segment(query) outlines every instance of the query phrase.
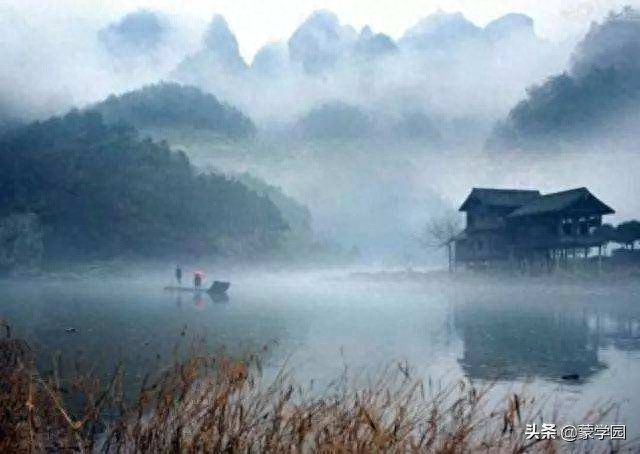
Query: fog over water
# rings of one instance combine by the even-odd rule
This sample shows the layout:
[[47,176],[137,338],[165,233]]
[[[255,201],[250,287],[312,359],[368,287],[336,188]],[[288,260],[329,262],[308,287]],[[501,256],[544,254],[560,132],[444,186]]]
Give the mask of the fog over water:
[[[495,382],[495,398],[508,391],[526,391],[551,402],[564,401],[570,417],[579,419],[589,407],[611,399],[621,404],[619,423],[622,419],[635,428],[640,422],[637,382],[640,378],[640,316],[637,305],[640,289],[636,284],[619,285],[561,284],[550,287],[544,280],[520,279],[508,283],[490,279],[467,281],[437,275],[431,280],[398,282],[358,278],[346,269],[316,272],[273,272],[221,269],[211,265],[211,278],[226,277],[234,283],[227,302],[215,302],[208,297],[162,292],[162,286],[170,282],[171,269],[130,268],[120,276],[39,281],[27,287],[18,283],[3,284],[3,316],[14,321],[14,334],[30,341],[43,367],[49,365],[54,352],[61,351],[69,360],[80,351],[85,361],[107,374],[116,358],[124,359],[130,387],[137,384],[148,367],[170,362],[175,344],[187,344],[192,336],[206,335],[208,349],[217,352],[222,345],[232,354],[259,351],[266,345],[265,364],[267,378],[285,366],[304,385],[313,379],[315,392],[320,392],[347,367],[355,380],[365,381],[400,359],[408,361],[416,378],[421,376],[430,387],[444,386],[464,375],[481,385]],[[580,381],[566,382],[560,378],[567,374],[580,374]],[[77,329],[76,333],[64,333],[69,326]]]
[[425,154],[421,145],[373,144],[367,142],[358,144],[338,144],[320,149],[303,145],[290,151],[273,150],[244,154],[233,151],[227,154],[210,154],[204,149],[185,147],[199,166],[220,169],[230,173],[248,172],[280,186],[283,191],[310,207],[314,229],[320,237],[336,239],[346,246],[356,245],[368,260],[378,260],[417,265],[440,255],[436,250],[420,250],[417,238],[426,223],[441,218],[444,213],[456,211],[473,187],[523,188],[538,189],[544,193],[585,186],[616,210],[616,215],[606,217],[605,222],[616,222],[640,216],[640,183],[636,177],[640,169],[637,149],[585,149],[562,153],[546,152],[530,152],[494,153],[482,151],[439,151]]
[[[616,211],[602,220],[614,224],[640,218],[640,11],[617,2],[582,5],[590,12],[562,40],[544,32],[558,15],[557,5],[506,12],[491,0],[485,15],[461,1],[443,11],[430,8],[406,25],[387,30],[323,9],[301,16],[273,41],[243,46],[247,23],[203,4],[193,1],[188,15],[174,11],[167,3],[135,2],[142,9],[110,6],[46,8],[50,17],[14,3],[0,6],[0,183],[0,318],[11,325],[13,335],[29,342],[43,371],[59,351],[68,363],[78,354],[105,376],[121,358],[127,371],[126,389],[135,390],[146,372],[169,365],[176,346],[204,334],[211,352],[224,348],[233,355],[263,351],[268,379],[285,366],[301,384],[313,382],[316,393],[347,368],[361,384],[385,368],[405,359],[432,390],[461,379],[495,387],[492,399],[517,390],[566,403],[566,417],[579,423],[588,408],[613,400],[621,409],[606,422],[640,427],[640,289],[637,267],[591,275],[581,261],[571,270],[543,276],[473,272],[446,273],[446,247],[425,247],[424,228],[449,216],[465,222],[459,207],[474,187],[540,190],[544,194],[583,186]],[[195,271],[204,272],[206,288],[215,280],[232,282],[227,298],[214,298],[191,288]],[[605,255],[628,245],[618,239],[605,244]],[[175,282],[176,265],[182,266],[184,281]],[[173,284],[190,287],[176,293],[164,288]]]

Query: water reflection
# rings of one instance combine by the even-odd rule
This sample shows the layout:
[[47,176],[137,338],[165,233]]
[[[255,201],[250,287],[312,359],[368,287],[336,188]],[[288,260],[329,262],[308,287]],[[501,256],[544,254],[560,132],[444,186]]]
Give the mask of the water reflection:
[[602,358],[602,351],[612,348],[623,351],[634,352],[640,351],[640,310],[627,290],[612,288],[599,292],[573,288],[547,289],[521,287],[517,288],[508,288],[503,292],[492,289],[482,294],[458,296],[453,308],[454,325],[462,341],[463,349],[459,362],[464,372],[471,378],[509,380],[535,377],[550,380],[559,380],[568,376],[577,376],[582,381],[589,380],[610,366]]
[[[221,294],[211,294],[207,292],[197,292],[190,296],[189,297],[194,307],[200,310],[204,309],[211,303],[226,303],[230,301],[229,295],[225,293]],[[183,304],[183,292],[175,292],[175,303],[176,307],[181,308]]]
[[576,375],[583,379],[587,379],[607,366],[598,358],[598,336],[590,331],[587,320],[562,313],[524,313],[520,310],[472,310],[468,309],[455,312],[455,327],[460,330],[464,348],[460,363],[465,373],[472,378],[491,379],[514,379],[534,376],[551,379],[560,379],[564,376]]
[[[640,373],[640,286],[622,287],[532,285],[530,281],[524,283],[400,282],[358,282],[303,275],[289,276],[237,275],[231,301],[211,296],[164,292],[164,278],[119,282],[40,282],[28,286],[0,281],[0,317],[11,321],[16,337],[27,339],[45,368],[50,367],[52,354],[58,351],[70,359],[79,351],[107,375],[118,361],[123,359],[135,390],[137,377],[171,362],[175,344],[188,342],[191,335],[204,334],[212,351],[224,346],[229,353],[258,352],[270,344],[265,366],[276,371],[287,362],[302,384],[311,379],[334,379],[347,365],[350,370],[366,376],[396,360],[406,360],[427,378],[454,380],[465,374],[474,379],[503,379],[505,385],[532,377],[536,388],[557,386],[563,375],[579,374],[571,392],[589,392],[592,398],[630,399],[637,408],[633,413],[640,422],[640,395],[636,397]],[[70,327],[77,329],[72,335],[64,330]]]

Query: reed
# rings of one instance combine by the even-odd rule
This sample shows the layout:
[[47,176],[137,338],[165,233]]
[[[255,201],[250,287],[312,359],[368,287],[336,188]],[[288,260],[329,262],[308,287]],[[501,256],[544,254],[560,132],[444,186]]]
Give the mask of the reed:
[[[535,441],[525,439],[525,424],[542,419],[542,404],[518,393],[505,396],[498,406],[490,405],[487,397],[491,388],[479,388],[464,380],[436,390],[413,377],[409,367],[402,363],[392,364],[367,386],[356,386],[345,373],[330,384],[326,392],[319,394],[308,387],[297,386],[284,369],[270,383],[265,383],[260,356],[233,359],[223,355],[211,356],[194,347],[186,360],[177,360],[168,367],[147,376],[134,399],[125,399],[122,385],[125,371],[118,365],[109,380],[102,380],[76,366],[71,379],[62,379],[57,367],[45,375],[38,372],[28,345],[20,340],[8,338],[0,342],[0,452],[244,452],[321,452],[325,453],[368,452],[500,453],[581,451],[588,452],[632,451],[638,449],[638,443],[616,444],[598,441],[575,445],[557,440]],[[597,422],[608,409],[591,412],[583,422]]]

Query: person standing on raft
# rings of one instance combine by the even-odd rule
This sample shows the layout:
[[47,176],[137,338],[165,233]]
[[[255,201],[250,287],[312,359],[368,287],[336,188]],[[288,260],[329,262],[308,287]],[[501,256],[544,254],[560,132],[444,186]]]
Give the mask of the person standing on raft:
[[201,287],[203,275],[203,273],[199,271],[196,271],[194,274],[194,288],[196,289],[200,289]]
[[178,266],[177,264],[175,272],[175,277],[178,284],[180,287],[182,280],[182,270],[179,264]]

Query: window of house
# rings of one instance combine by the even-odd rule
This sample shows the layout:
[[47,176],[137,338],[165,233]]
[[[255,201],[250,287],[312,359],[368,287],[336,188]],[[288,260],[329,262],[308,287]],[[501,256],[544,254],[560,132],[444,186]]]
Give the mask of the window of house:
[[588,235],[589,233],[589,225],[586,218],[581,218],[578,222],[578,234],[581,235]]
[[565,235],[571,235],[572,233],[572,221],[570,218],[566,218],[562,220],[562,233]]

